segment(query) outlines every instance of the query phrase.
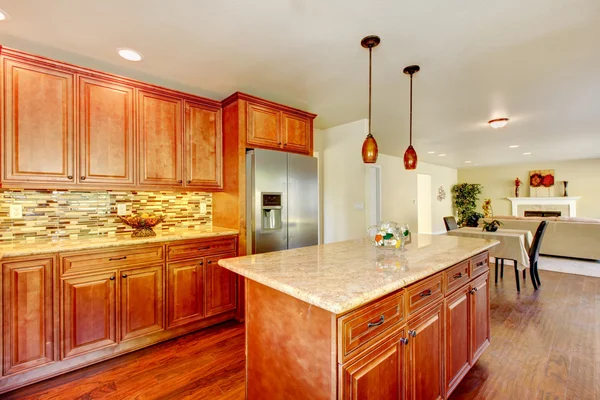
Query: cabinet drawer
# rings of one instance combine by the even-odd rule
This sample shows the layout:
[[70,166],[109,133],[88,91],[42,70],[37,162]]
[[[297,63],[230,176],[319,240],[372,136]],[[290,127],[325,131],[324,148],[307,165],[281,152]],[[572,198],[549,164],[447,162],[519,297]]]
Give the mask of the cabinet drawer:
[[407,296],[408,306],[407,304],[408,318],[425,307],[443,298],[442,285],[442,274],[439,274],[424,281],[411,286],[407,290]]
[[445,293],[449,293],[454,290],[458,288],[469,281],[469,261],[467,260],[444,271],[444,285]]
[[471,259],[471,277],[475,277],[479,275],[484,272],[489,270],[489,254],[487,251],[483,253],[476,256]]
[[375,344],[375,338],[390,330],[391,328],[399,326],[401,322],[405,320],[404,304],[405,292],[400,292],[369,306],[362,308],[342,317],[338,321],[338,329],[341,336],[341,342],[342,350],[339,356],[339,362],[343,363],[363,352],[365,350]]
[[121,248],[116,248],[111,250],[78,252],[61,255],[61,261],[62,273],[66,274],[98,270],[109,268],[113,268],[133,264],[162,262],[164,259],[164,249],[162,245],[151,245],[149,246],[137,246],[125,249]]
[[214,254],[235,251],[236,249],[236,242],[235,238],[226,238],[228,239],[192,241],[178,244],[171,244],[167,245],[167,254],[168,260],[193,258],[209,254]]

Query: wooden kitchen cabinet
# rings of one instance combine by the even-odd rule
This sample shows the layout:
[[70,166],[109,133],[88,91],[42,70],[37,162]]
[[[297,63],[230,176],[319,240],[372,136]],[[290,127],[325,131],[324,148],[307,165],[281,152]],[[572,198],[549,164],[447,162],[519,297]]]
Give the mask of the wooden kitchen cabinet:
[[247,104],[247,143],[250,147],[254,146],[276,148],[280,148],[282,144],[281,141],[281,112],[273,108],[251,103]]
[[186,261],[171,263],[167,264],[167,328],[194,322],[204,318],[204,304],[205,290],[204,286],[205,278],[205,258],[199,258]]
[[444,337],[443,304],[440,303],[407,323],[409,345],[408,343],[409,358],[407,371],[408,375],[408,400],[423,400],[444,399],[443,369],[444,357],[443,351],[444,347],[443,341]]
[[163,292],[163,265],[155,265],[153,266],[143,266],[120,270],[120,287],[119,291],[120,295],[121,337],[122,341],[128,340],[153,333],[164,329],[163,305],[164,301]]
[[2,263],[3,297],[4,350],[3,371],[4,375],[14,374],[51,363],[55,360],[55,338],[53,302],[54,297],[53,272],[54,258],[43,258],[34,260],[12,261]]
[[486,273],[472,282],[470,291],[471,301],[470,307],[471,313],[471,363],[474,364],[485,350],[490,344],[490,315],[489,292],[489,272]]
[[79,76],[79,170],[78,183],[99,183],[121,185],[133,185],[135,181],[135,163],[134,156],[135,152],[134,129],[134,87],[123,84],[114,83],[109,80]]
[[398,400],[404,399],[405,391],[405,367],[406,359],[405,328],[371,351],[364,357],[341,367],[341,399],[348,400],[377,400],[381,399]]
[[469,284],[467,284],[445,299],[445,311],[446,333],[445,340],[446,346],[445,357],[446,355],[445,370],[445,385],[446,395],[448,396],[460,382],[469,369],[471,364],[470,342],[471,330],[470,309],[471,297]]
[[237,288],[236,284],[237,278],[236,274],[218,265],[218,261],[223,258],[236,257],[235,253],[218,256],[206,257],[206,309],[205,316],[210,316],[236,309],[236,294]]
[[61,334],[63,349],[63,358],[67,358],[97,350],[117,343],[116,326],[116,281],[117,271],[109,271],[95,274],[62,278],[61,287],[61,295],[63,328]]
[[75,182],[74,171],[74,74],[67,70],[32,61],[26,61],[4,55],[2,59],[3,89],[4,106],[3,113],[3,183],[34,182],[69,184]]
[[301,153],[312,154],[312,120],[304,116],[283,112],[282,115],[282,141],[282,147],[287,151],[292,151]]
[[139,151],[139,185],[154,186],[183,187],[182,168],[182,141],[183,137],[182,124],[182,99],[159,92],[139,90],[137,96],[138,123],[137,121]]
[[223,143],[221,117],[220,109],[202,104],[185,101],[185,186],[197,189],[223,189]]

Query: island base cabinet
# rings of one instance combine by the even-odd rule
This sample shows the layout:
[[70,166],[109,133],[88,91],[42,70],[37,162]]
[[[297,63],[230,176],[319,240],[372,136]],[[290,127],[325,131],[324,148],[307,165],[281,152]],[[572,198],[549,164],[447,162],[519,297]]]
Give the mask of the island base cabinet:
[[465,285],[445,300],[446,344],[446,354],[445,383],[446,395],[449,396],[470,368],[471,363],[470,344],[470,307],[471,297],[469,285]]
[[362,358],[345,366],[340,366],[341,374],[341,399],[348,400],[377,400],[381,399],[400,400],[404,398],[405,367],[406,357],[405,345],[403,339],[405,340],[405,329],[401,331]]
[[475,363],[490,344],[490,318],[489,285],[489,272],[472,281],[470,294],[471,298],[471,364]]
[[444,357],[443,352],[444,325],[443,316],[443,304],[441,303],[407,323],[409,341],[408,348],[409,356],[408,367],[407,400],[432,400],[444,398],[443,372]]

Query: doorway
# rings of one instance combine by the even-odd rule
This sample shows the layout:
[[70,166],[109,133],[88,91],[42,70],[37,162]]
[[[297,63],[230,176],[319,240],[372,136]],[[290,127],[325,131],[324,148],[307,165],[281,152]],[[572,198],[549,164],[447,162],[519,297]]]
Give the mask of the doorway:
[[425,233],[429,234],[432,233],[432,189],[431,176],[426,174],[417,174],[417,200],[418,222],[418,233]]
[[381,167],[378,165],[372,165],[367,167],[365,177],[366,181],[365,184],[366,192],[365,196],[366,202],[366,218],[367,226],[375,225],[381,223]]

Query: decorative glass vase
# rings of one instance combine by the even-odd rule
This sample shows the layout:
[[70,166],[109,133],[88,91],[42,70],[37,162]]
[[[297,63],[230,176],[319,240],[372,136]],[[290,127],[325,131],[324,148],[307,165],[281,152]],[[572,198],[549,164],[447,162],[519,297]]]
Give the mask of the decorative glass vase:
[[519,195],[519,188],[521,187],[517,186],[515,188],[515,197],[517,197],[518,199]]

